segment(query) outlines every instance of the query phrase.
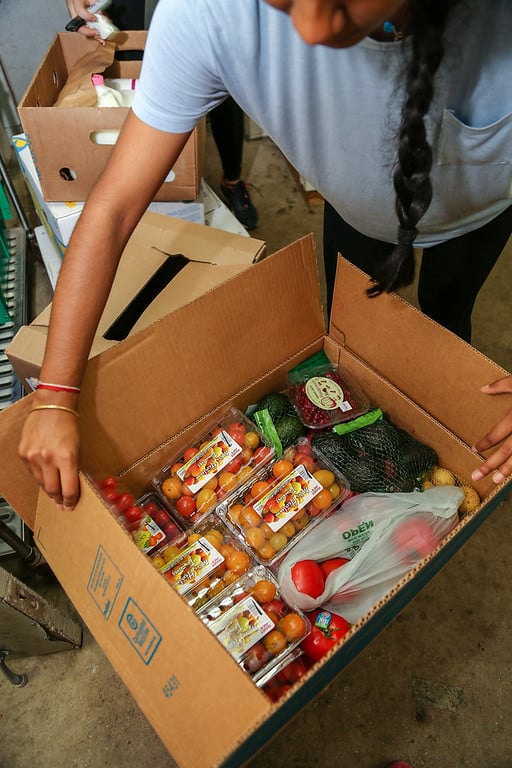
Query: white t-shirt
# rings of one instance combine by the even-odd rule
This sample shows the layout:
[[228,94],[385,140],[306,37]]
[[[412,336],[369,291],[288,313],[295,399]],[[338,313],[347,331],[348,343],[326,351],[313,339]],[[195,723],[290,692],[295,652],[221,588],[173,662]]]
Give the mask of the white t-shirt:
[[[397,223],[392,173],[396,158],[397,130],[402,103],[404,76],[404,55],[411,43],[410,39],[389,44],[367,38],[351,48],[339,50],[305,44],[294,29],[290,18],[260,0],[159,0],[152,20],[133,109],[140,119],[159,130],[174,132],[189,131],[205,113],[231,94],[244,110],[272,138],[292,164],[332,204],[352,227],[371,237],[395,243]],[[426,247],[482,226],[512,204],[512,2],[508,0],[464,0],[457,8],[447,30],[447,52],[437,76],[435,98],[425,122],[434,154],[432,173],[433,202],[419,224],[420,233],[415,243]]]

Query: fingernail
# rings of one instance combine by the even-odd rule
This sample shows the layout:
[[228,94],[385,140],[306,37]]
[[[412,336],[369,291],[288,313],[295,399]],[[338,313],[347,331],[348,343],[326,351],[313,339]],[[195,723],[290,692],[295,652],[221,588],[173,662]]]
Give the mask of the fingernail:
[[63,510],[64,508],[62,504],[63,503],[59,503],[55,502],[55,504],[59,509]]
[[502,472],[497,471],[499,472],[494,473],[492,478],[494,483],[496,483],[497,484],[502,482],[505,478],[505,477]]
[[473,481],[477,481],[483,478],[483,475],[481,471],[477,469],[478,470],[473,471],[471,477]]
[[482,392],[486,392],[490,390],[490,386],[486,384],[487,385],[483,385],[480,390]]

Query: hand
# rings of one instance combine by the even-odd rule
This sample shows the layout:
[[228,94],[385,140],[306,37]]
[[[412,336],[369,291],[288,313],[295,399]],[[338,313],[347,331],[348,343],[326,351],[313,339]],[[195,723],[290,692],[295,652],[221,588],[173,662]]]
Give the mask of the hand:
[[24,426],[18,450],[20,456],[38,483],[55,502],[58,506],[67,510],[72,510],[76,504],[79,494],[78,459],[79,451],[79,436],[78,419],[74,414],[56,410],[30,411]]
[[[499,484],[512,475],[512,408],[505,415],[489,432],[475,443],[472,450],[480,453],[494,446],[503,441],[502,445],[477,469],[472,474],[472,480],[477,481],[493,472],[492,481]],[[481,388],[482,393],[493,395],[508,393],[512,393],[512,376],[507,376]]]
[[[92,22],[96,21],[96,16],[88,11],[89,6],[93,4],[96,0],[66,0],[67,9],[71,18],[79,16],[87,22]],[[89,37],[96,38],[101,44],[105,43],[97,29],[92,28],[85,24],[78,31],[79,33]]]

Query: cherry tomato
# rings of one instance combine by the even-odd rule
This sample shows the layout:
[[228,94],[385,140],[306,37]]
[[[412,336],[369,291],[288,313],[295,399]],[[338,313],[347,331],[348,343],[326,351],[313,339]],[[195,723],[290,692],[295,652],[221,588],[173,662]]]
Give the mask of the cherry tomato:
[[110,488],[116,488],[117,486],[117,479],[113,476],[106,476],[101,482],[101,488],[105,489]]
[[187,518],[193,515],[196,510],[196,504],[193,498],[189,496],[183,496],[176,501],[176,509],[180,515]]
[[267,604],[271,601],[273,601],[276,595],[276,587],[274,583],[267,579],[259,579],[254,585],[251,590],[252,594],[259,604]]
[[265,647],[269,652],[273,656],[277,655],[283,651],[287,646],[287,641],[285,635],[279,630],[276,629],[271,631],[263,638],[263,642]]
[[133,506],[135,502],[134,496],[130,493],[121,493],[115,502],[117,508],[119,512],[124,513],[128,508]]
[[194,447],[189,447],[184,451],[183,456],[184,462],[186,463],[194,456],[198,453],[198,449]]
[[307,627],[305,620],[298,614],[294,612],[291,612],[287,614],[279,621],[278,628],[285,636],[288,642],[293,642],[305,636]]
[[275,621],[276,625],[282,617],[288,613],[288,609],[284,602],[277,598],[274,598],[265,603],[263,607],[264,607],[265,612]]
[[348,558],[338,557],[326,560],[320,563],[320,567],[324,576],[326,580],[330,573],[336,570],[350,561]]
[[132,505],[123,511],[123,514],[126,520],[129,524],[133,524],[138,523],[142,519],[143,515],[143,511],[141,507],[137,505]]
[[249,648],[243,660],[244,669],[248,672],[252,674],[256,672],[263,667],[265,663],[269,660],[270,656],[269,652],[262,643],[258,643]]
[[312,627],[311,632],[301,641],[301,647],[304,652],[311,660],[316,661],[323,657],[350,629],[350,624],[342,617],[336,614],[321,610],[316,610],[307,615],[311,621]]
[[316,598],[323,593],[325,585],[324,575],[320,566],[316,561],[310,559],[306,559],[297,562],[292,566],[291,573],[292,580],[297,590],[314,598]]

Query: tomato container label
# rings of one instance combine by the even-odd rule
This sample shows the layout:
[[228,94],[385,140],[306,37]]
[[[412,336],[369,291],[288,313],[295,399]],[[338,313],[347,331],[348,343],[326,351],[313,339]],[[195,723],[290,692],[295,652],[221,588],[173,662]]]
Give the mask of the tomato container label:
[[309,400],[320,409],[330,411],[338,408],[343,412],[352,410],[353,406],[345,397],[344,391],[338,383],[329,378],[318,376],[308,380],[305,385],[305,392]]
[[222,431],[203,447],[187,462],[178,470],[177,475],[187,485],[190,492],[195,494],[208,482],[212,479],[234,458],[242,451],[242,447],[226,432]]
[[175,558],[160,569],[179,594],[185,594],[195,587],[204,578],[216,568],[224,562],[224,558],[210,543],[207,539],[201,538],[185,549]]
[[308,471],[303,465],[299,465],[275,486],[252,505],[255,510],[269,526],[274,531],[278,531],[286,522],[292,518],[322,491],[323,487]]
[[145,515],[141,522],[140,527],[132,533],[133,538],[138,548],[142,550],[144,553],[148,553],[152,550],[165,539],[165,534],[149,515]]
[[249,596],[236,604],[212,624],[210,628],[219,640],[237,661],[254,645],[275,627],[274,623],[253,597]]

